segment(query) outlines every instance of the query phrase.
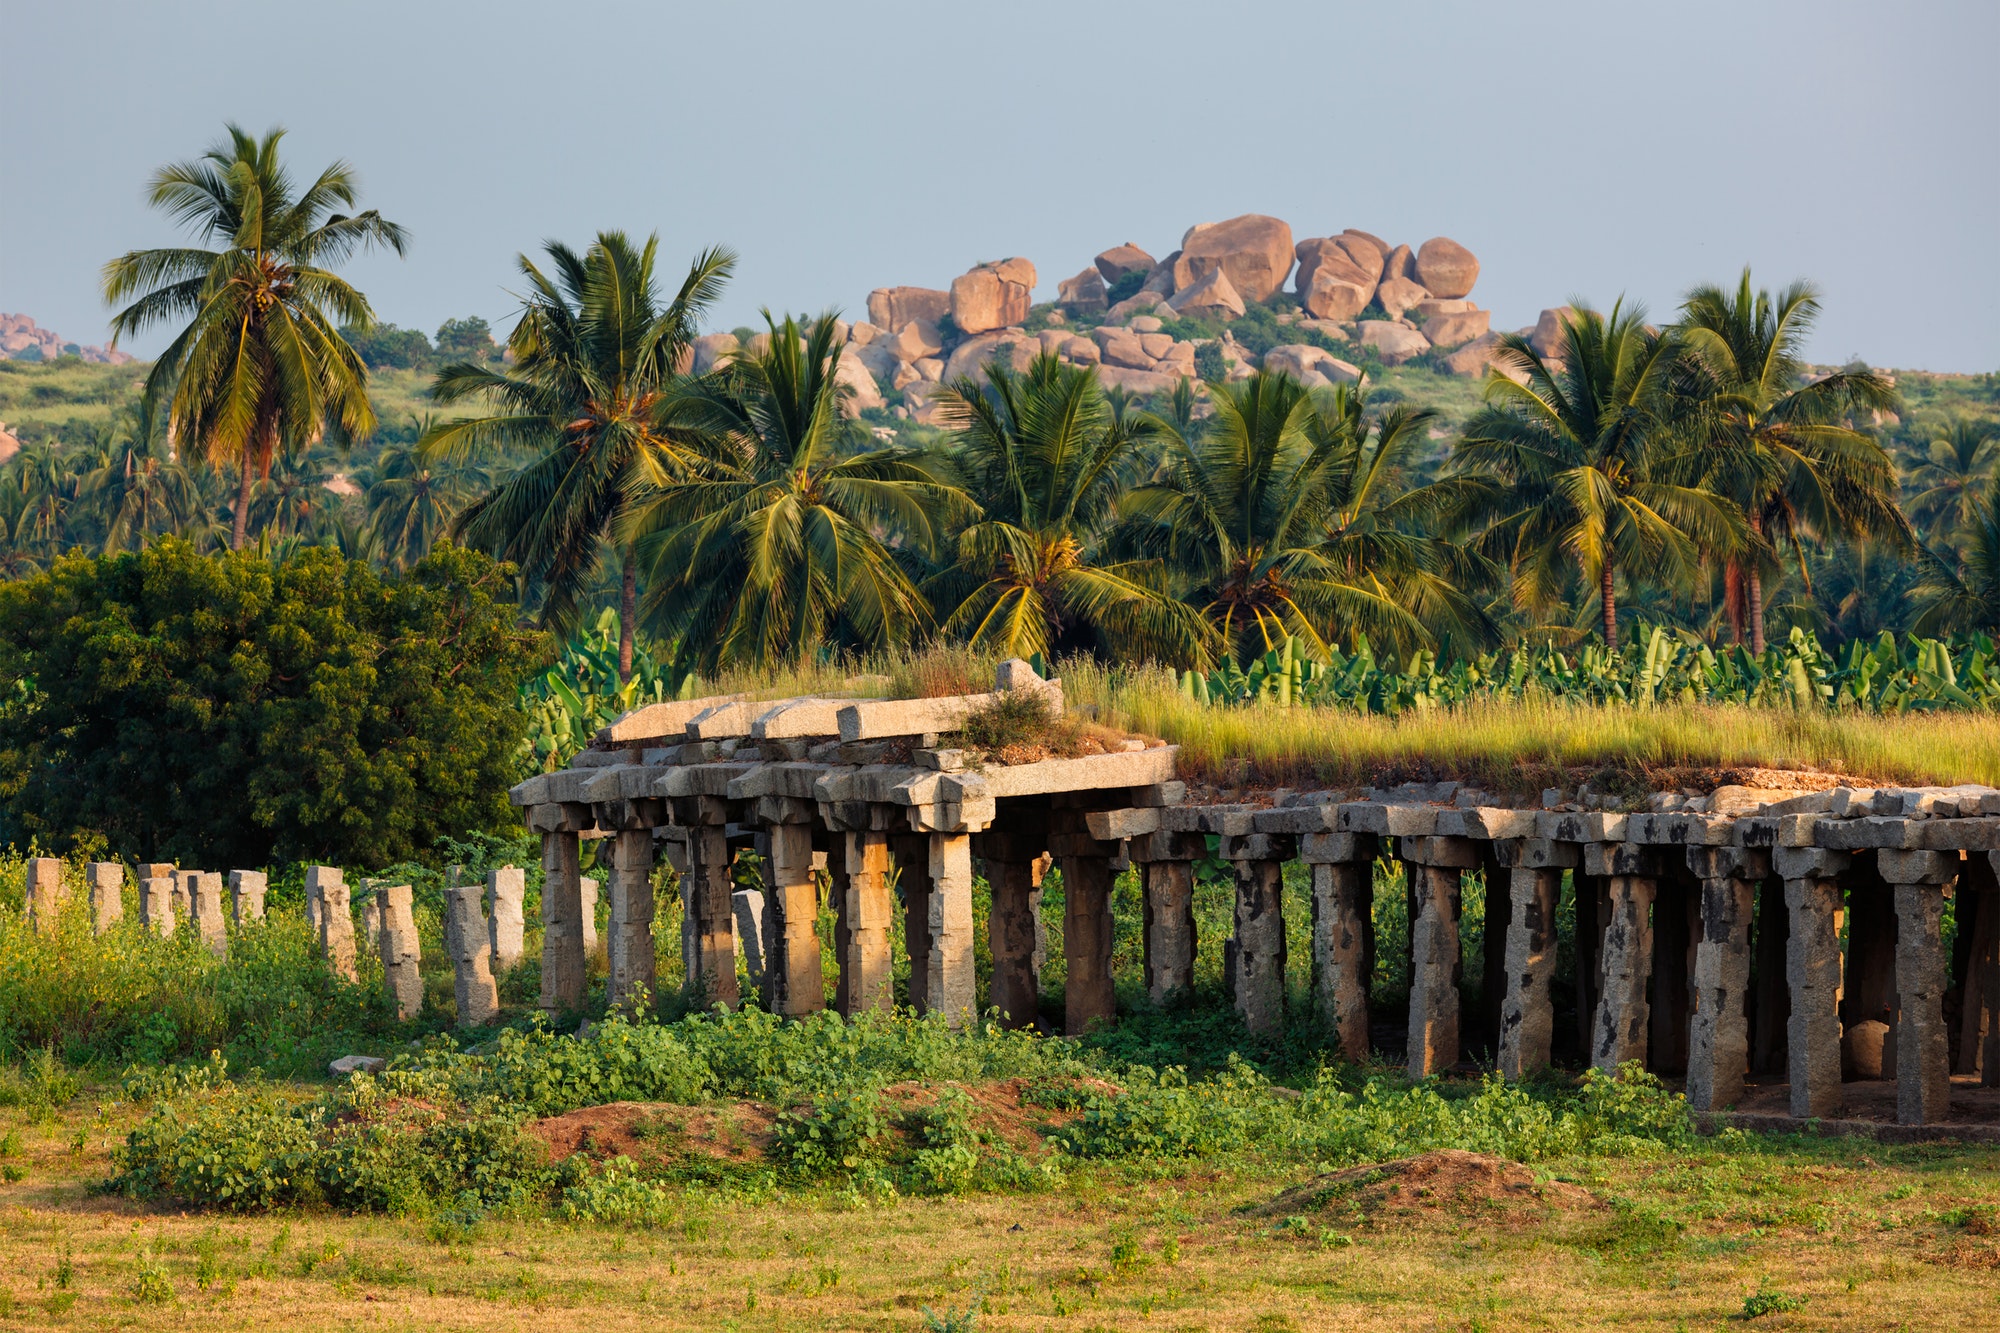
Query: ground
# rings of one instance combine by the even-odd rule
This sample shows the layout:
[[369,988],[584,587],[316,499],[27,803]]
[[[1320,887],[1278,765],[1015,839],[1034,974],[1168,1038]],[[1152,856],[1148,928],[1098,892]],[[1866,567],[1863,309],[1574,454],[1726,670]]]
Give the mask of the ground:
[[[94,1088],[51,1117],[0,1108],[0,1150],[14,1182],[0,1185],[0,1328],[594,1329],[893,1330],[939,1327],[980,1298],[979,1330],[1133,1330],[1737,1328],[1754,1309],[1756,1328],[2000,1329],[2000,1147],[1723,1135],[1682,1156],[1555,1161],[1525,1167],[1461,1152],[1321,1176],[1306,1168],[1252,1163],[1228,1170],[1080,1169],[1052,1192],[870,1201],[836,1191],[692,1191],[678,1224],[657,1230],[489,1218],[466,1231],[455,1220],[297,1212],[243,1216],[152,1209],[91,1192],[134,1113]],[[685,1108],[630,1108],[570,1117],[569,1143],[672,1141],[675,1133],[629,1133]],[[704,1110],[686,1135],[734,1156],[762,1134],[754,1110]]]

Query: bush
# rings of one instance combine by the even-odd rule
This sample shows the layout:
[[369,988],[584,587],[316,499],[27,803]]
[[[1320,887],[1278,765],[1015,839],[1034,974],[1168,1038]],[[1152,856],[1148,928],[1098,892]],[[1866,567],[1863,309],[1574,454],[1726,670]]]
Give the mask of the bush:
[[803,1108],[781,1114],[774,1125],[773,1156],[801,1175],[814,1176],[855,1171],[878,1154],[879,1142],[887,1128],[878,1093],[872,1086],[848,1092],[821,1094]]
[[67,849],[92,841],[134,856],[193,864],[264,865],[276,859],[320,859],[351,866],[377,866],[427,851],[441,835],[511,825],[506,797],[523,728],[517,686],[540,655],[540,639],[514,627],[509,568],[443,544],[404,576],[388,576],[317,546],[275,562],[253,552],[201,555],[183,541],[167,539],[136,555],[62,557],[43,573],[0,588],[0,839]]

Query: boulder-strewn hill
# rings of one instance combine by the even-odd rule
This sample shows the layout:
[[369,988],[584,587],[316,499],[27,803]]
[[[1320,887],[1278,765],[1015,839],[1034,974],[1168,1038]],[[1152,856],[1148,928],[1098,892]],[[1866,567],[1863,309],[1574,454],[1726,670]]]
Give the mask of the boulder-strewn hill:
[[35,361],[53,361],[64,355],[75,355],[88,362],[118,365],[131,361],[132,357],[123,351],[99,346],[86,346],[66,341],[54,331],[40,327],[26,314],[0,312],[0,358]]

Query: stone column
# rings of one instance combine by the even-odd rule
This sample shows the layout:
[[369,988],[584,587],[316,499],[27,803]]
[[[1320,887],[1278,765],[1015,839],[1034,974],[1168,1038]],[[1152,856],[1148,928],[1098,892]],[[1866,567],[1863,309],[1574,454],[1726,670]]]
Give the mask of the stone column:
[[816,931],[818,900],[811,824],[772,824],[768,835],[767,880],[769,885],[763,926],[765,947],[764,1002],[772,1013],[797,1017],[826,1007],[821,947]]
[[1282,909],[1283,863],[1295,854],[1294,838],[1285,835],[1251,834],[1221,838],[1223,857],[1231,862],[1236,886],[1233,921],[1236,965],[1235,1006],[1249,1032],[1273,1031],[1281,1025],[1284,1017],[1287,943]]
[[412,886],[405,884],[377,889],[376,896],[381,902],[382,931],[380,948],[386,985],[396,999],[399,1018],[408,1021],[422,1012],[423,984],[420,972],[420,943],[414,919]]
[[1941,925],[1943,903],[1959,873],[1960,854],[1952,852],[1882,850],[1878,855],[1878,869],[1893,890],[1897,922],[1895,969],[1897,1016],[1894,1031],[1899,1124],[1936,1123],[1949,1118],[1949,1045],[1941,1006],[1948,979]]
[[1627,1061],[1646,1062],[1650,1015],[1648,991],[1653,955],[1651,912],[1657,886],[1657,857],[1655,848],[1630,843],[1586,844],[1586,869],[1591,871],[1593,858],[1600,860],[1607,879],[1600,968],[1601,993],[1594,1018],[1590,1058],[1592,1066],[1611,1072]]
[[768,979],[766,945],[767,919],[767,894],[759,889],[735,888],[730,895],[735,938],[742,952],[745,972],[751,985],[761,993]]
[[176,922],[172,906],[172,879],[167,876],[153,876],[141,880],[139,902],[141,923],[144,928],[161,937],[170,937],[174,934]]
[[656,907],[653,883],[653,836],[650,828],[625,829],[615,834],[609,850],[608,997],[611,1007],[631,1010],[650,1005],[656,986],[656,955],[653,930]]
[[201,872],[193,869],[179,868],[174,873],[174,905],[177,916],[193,921],[193,894],[195,884]]
[[454,968],[455,996],[459,1027],[475,1027],[489,1024],[497,1017],[499,1004],[493,973],[489,926],[482,908],[482,886],[478,884],[453,884],[446,889],[447,936]]
[[840,904],[843,949],[841,958],[843,1013],[850,1017],[869,1010],[890,1010],[893,1006],[890,942],[894,904],[890,881],[888,834],[872,830],[845,833],[846,886]]
[[1557,915],[1563,871],[1581,864],[1578,845],[1541,839],[1495,841],[1496,857],[1509,874],[1508,917],[1504,932],[1497,1066],[1503,1077],[1520,1080],[1548,1066],[1555,1028],[1551,989],[1557,962]]
[[1051,849],[1062,872],[1064,893],[1064,948],[1067,970],[1065,989],[1065,1034],[1079,1037],[1095,1023],[1111,1021],[1116,1015],[1111,959],[1114,938],[1110,899],[1116,843],[1102,842],[1089,836],[1079,809],[1057,808],[1050,838]]
[[924,995],[926,1012],[940,1014],[955,1028],[976,1022],[977,1006],[974,942],[973,881],[970,834],[935,832],[928,834],[927,950]]
[[382,940],[383,918],[381,889],[377,886],[366,891],[359,904],[360,928],[360,942],[379,957],[383,957],[383,944]]
[[890,846],[905,916],[905,946],[909,963],[908,984],[908,1004],[921,1013],[930,1013],[927,988],[931,967],[931,904],[930,855],[926,837],[916,834],[895,834],[890,837]]
[[1197,939],[1192,900],[1193,875],[1191,858],[1153,855],[1160,851],[1185,849],[1187,835],[1164,831],[1133,840],[1134,858],[1139,865],[1143,899],[1143,959],[1148,998],[1157,1005],[1174,995],[1192,992]]
[[1342,1054],[1352,1062],[1366,1061],[1371,1051],[1370,994],[1374,961],[1372,944],[1373,870],[1378,848],[1375,836],[1368,834],[1325,832],[1304,835],[1300,840],[1300,854],[1312,874],[1313,989],[1315,1009],[1320,1021],[1334,1032]]
[[1849,867],[1849,854],[1810,847],[1779,847],[1773,852],[1774,870],[1783,878],[1789,925],[1786,949],[1786,973],[1790,991],[1790,1011],[1786,1024],[1791,1115],[1802,1118],[1837,1117],[1843,1109],[1840,1004],[1843,985],[1842,930],[1845,907],[1839,876]]
[[581,1005],[586,995],[586,970],[581,917],[582,910],[578,837],[575,832],[555,831],[542,833],[544,884],[542,894],[543,939],[540,1008],[551,1013],[575,1009]]
[[262,871],[232,870],[229,875],[229,883],[233,921],[239,929],[250,923],[264,920],[266,913],[266,899],[268,891],[268,874]]
[[330,970],[337,978],[353,983],[358,981],[354,928],[349,889],[334,870],[332,877],[323,877],[318,881],[321,907],[319,934],[322,954]]
[[85,876],[88,887],[94,934],[101,935],[106,933],[123,918],[124,910],[122,894],[124,879],[124,866],[115,862],[97,862],[86,865]]
[[688,973],[690,987],[700,986],[708,1006],[720,1004],[733,1010],[741,1000],[736,967],[737,946],[733,896],[732,857],[724,827],[718,824],[699,824],[688,829],[689,873],[682,878],[684,909],[688,923],[686,939],[692,944],[692,967]]
[[224,957],[227,953],[226,919],[223,904],[223,876],[218,872],[202,872],[192,877],[191,897],[192,903],[192,919],[203,944],[217,957]]
[[37,857],[27,859],[25,873],[25,902],[30,919],[35,929],[43,934],[55,934],[67,893],[61,877],[61,860],[51,857]]
[[1409,1078],[1418,1081],[1456,1065],[1461,1054],[1459,977],[1461,962],[1458,920],[1462,873],[1479,867],[1478,845],[1465,838],[1435,836],[1398,838],[1398,858],[1404,861],[1416,908],[1411,927],[1412,957],[1407,1065]]
[[309,925],[317,936],[322,933],[324,887],[331,883],[343,883],[343,874],[339,868],[327,866],[312,866],[307,869],[305,880],[306,913]]
[[1034,864],[1046,843],[1046,834],[1011,831],[975,834],[975,843],[984,861],[990,890],[989,943],[993,966],[988,1003],[1000,1012],[1002,1025],[1012,1028],[1033,1027],[1038,1013],[1040,983],[1038,966],[1040,877]]
[[1701,881],[1701,927],[1696,949],[1686,1085],[1688,1104],[1696,1111],[1712,1111],[1735,1105],[1742,1098],[1749,1056],[1748,995],[1750,981],[1752,917],[1757,883],[1770,873],[1768,852],[1728,846],[1690,846],[1685,850],[1688,867]]
[[492,966],[496,974],[512,970],[524,953],[524,909],[525,875],[523,869],[512,866],[503,866],[489,871],[486,881],[486,902]]
[[600,881],[593,877],[579,877],[579,918],[583,941],[583,949],[586,960],[594,957],[598,946],[597,908],[600,896]]

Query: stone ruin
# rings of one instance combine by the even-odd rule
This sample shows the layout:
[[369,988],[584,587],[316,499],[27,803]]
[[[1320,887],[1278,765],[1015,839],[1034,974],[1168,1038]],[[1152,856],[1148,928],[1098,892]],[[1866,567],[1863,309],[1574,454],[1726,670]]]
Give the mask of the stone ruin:
[[[1195,861],[1218,853],[1235,871],[1234,933],[1224,952],[1232,1003],[1253,1032],[1285,1022],[1284,863],[1304,862],[1311,886],[1312,1003],[1351,1060],[1371,1055],[1374,863],[1400,862],[1411,911],[1407,1073],[1418,1079],[1452,1068],[1475,1045],[1495,1050],[1501,1074],[1519,1079],[1549,1064],[1556,1034],[1557,904],[1565,871],[1576,877],[1578,1047],[1598,1069],[1634,1062],[1684,1080],[1697,1111],[1735,1106],[1754,1071],[1787,1078],[1791,1116],[1831,1118],[1843,1113],[1843,1066],[1895,1081],[1896,1119],[1912,1126],[1946,1121],[1953,1071],[2000,1086],[2000,791],[1981,787],[1778,792],[1725,787],[1713,798],[1637,812],[1511,806],[1453,784],[1363,793],[1278,793],[1259,803],[1190,803],[1171,747],[1137,741],[1101,755],[975,766],[947,739],[994,694],[911,700],[713,698],[649,705],[609,725],[569,769],[528,779],[510,793],[545,849],[543,1006],[574,1009],[586,993],[580,838],[608,839],[611,1003],[630,1004],[653,987],[654,860],[663,854],[679,873],[685,905],[682,948],[692,986],[713,1003],[736,1005],[738,945],[754,962],[766,1008],[799,1016],[826,1005],[816,921],[823,886],[837,915],[835,1007],[847,1015],[891,1006],[892,876],[900,880],[914,1007],[961,1025],[990,1005],[1010,1027],[1032,1023],[1039,991],[1040,873],[1053,860],[1064,879],[1065,1031],[1114,1019],[1110,894],[1115,875],[1131,864],[1142,877],[1145,988],[1155,1000],[1193,986]],[[1505,978],[1477,1013],[1460,1002],[1462,876],[1485,875],[1485,975]],[[991,989],[975,994],[972,889],[975,860],[991,886]],[[742,911],[731,868],[741,849],[753,850],[764,880],[759,911]],[[1060,709],[1060,686],[1011,661],[998,689],[1042,691]],[[1952,956],[1944,948],[1940,913],[1955,894],[1959,928]]]

